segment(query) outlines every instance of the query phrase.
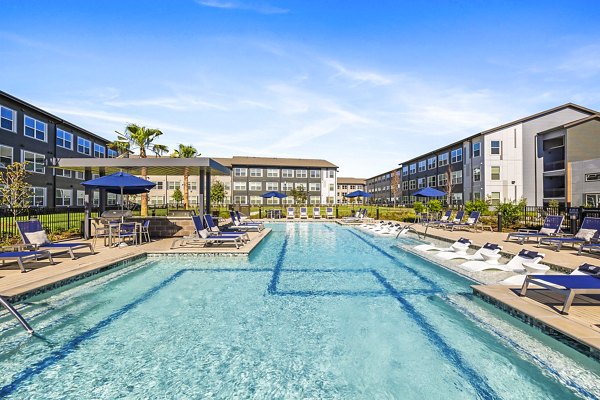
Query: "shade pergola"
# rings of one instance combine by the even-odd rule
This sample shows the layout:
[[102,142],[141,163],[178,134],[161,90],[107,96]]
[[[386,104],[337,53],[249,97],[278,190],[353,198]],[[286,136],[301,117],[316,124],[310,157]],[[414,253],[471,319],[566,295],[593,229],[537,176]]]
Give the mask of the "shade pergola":
[[[151,157],[147,158],[132,157],[128,158],[93,158],[55,158],[50,160],[50,167],[83,172],[85,180],[91,179],[93,173],[103,176],[122,171],[135,175],[141,175],[144,167],[147,175],[174,176],[181,176],[187,171],[189,176],[199,176],[201,201],[198,207],[206,212],[210,212],[210,191],[212,175],[230,175],[230,169],[222,165],[213,159],[205,157],[185,158],[175,158],[167,157],[155,158]],[[103,212],[106,200],[100,197],[100,208]],[[91,202],[87,201],[86,208],[91,211]],[[86,189],[87,196],[91,193],[91,189]]]

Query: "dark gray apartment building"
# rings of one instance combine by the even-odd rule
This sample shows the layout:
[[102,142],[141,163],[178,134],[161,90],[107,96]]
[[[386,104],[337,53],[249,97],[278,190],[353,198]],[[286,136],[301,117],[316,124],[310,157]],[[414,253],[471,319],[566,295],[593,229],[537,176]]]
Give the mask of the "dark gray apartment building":
[[[84,192],[81,182],[92,177],[78,172],[49,168],[53,159],[80,157],[116,157],[118,153],[106,147],[110,141],[60,118],[7,93],[0,91],[0,170],[13,162],[28,162],[27,168],[31,173],[28,179],[33,191],[31,202],[32,206],[41,207],[54,207],[83,206]],[[116,196],[109,195],[108,204],[116,202]]]
[[372,195],[372,197],[368,199],[371,204],[376,204],[387,205],[393,203],[392,188],[392,174],[397,170],[391,170],[367,179],[366,180],[366,191]]

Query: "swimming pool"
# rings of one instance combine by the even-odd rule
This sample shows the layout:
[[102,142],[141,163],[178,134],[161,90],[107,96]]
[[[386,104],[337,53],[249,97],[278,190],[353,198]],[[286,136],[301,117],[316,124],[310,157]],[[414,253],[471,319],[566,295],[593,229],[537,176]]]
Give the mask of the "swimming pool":
[[0,321],[0,398],[288,398],[369,399],[378,398],[429,399],[501,398],[538,399],[596,398],[600,393],[600,369],[597,362],[517,321],[498,310],[471,297],[468,280],[395,247],[391,238],[374,238],[356,230],[328,223],[272,223],[273,233],[248,257],[155,256],[86,282],[35,298],[19,307],[41,337],[27,337],[11,320]]

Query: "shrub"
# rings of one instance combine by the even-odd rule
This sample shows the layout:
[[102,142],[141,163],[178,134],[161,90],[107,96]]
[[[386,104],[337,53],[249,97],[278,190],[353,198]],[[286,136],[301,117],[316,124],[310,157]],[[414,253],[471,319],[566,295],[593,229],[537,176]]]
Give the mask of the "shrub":
[[467,201],[464,208],[466,213],[470,213],[474,211],[477,211],[484,215],[488,214],[489,210],[489,205],[486,201],[482,200],[476,200],[474,201]]
[[503,220],[506,225],[513,225],[520,221],[521,213],[526,204],[526,200],[523,199],[517,203],[505,201],[496,207],[496,211],[502,213]]
[[442,204],[440,200],[430,200],[428,203],[428,208],[431,213],[439,213],[442,209]]
[[421,213],[425,211],[425,207],[422,202],[418,202],[418,201],[413,203],[413,208],[416,213]]

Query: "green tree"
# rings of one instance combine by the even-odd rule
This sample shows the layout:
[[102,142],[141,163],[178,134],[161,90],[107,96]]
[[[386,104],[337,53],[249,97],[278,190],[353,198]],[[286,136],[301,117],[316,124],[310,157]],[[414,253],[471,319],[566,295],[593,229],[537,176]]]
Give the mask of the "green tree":
[[307,194],[303,186],[299,186],[299,187],[292,189],[290,193],[291,195],[294,199],[295,204],[306,204],[307,198]]
[[[177,149],[175,149],[171,155],[171,157],[176,158],[192,158],[196,157],[200,155],[194,147],[190,145],[179,144]],[[184,167],[183,184],[184,186],[183,199],[185,209],[189,209],[189,167]]]
[[392,173],[391,182],[391,191],[393,198],[393,204],[394,208],[396,207],[396,203],[398,198],[399,198],[401,192],[400,187],[401,182],[400,177],[400,170],[397,170]]
[[213,201],[217,204],[223,204],[225,197],[225,188],[222,182],[218,181],[214,181],[211,185],[211,190],[210,194],[212,201]]
[[172,194],[171,197],[176,203],[177,209],[179,206],[179,205],[183,199],[183,195],[179,187],[177,187]]
[[30,173],[27,169],[27,162],[24,163],[14,162],[11,164],[6,166],[6,170],[4,173],[0,173],[0,205],[5,206],[11,210],[14,219],[16,217],[20,209],[28,208],[30,204],[30,198],[32,195],[32,191],[31,187],[26,181],[26,179]]
[[[159,129],[149,128],[135,124],[128,124],[123,133],[117,132],[118,136],[118,140],[110,144],[128,151],[135,149],[139,149],[140,158],[147,158],[147,151],[151,151],[159,157],[163,154],[168,151],[167,146],[155,143],[154,142],[157,138],[163,134]],[[148,216],[148,193],[141,194],[141,216]],[[147,179],[147,168],[142,166],[141,175],[143,179]]]

